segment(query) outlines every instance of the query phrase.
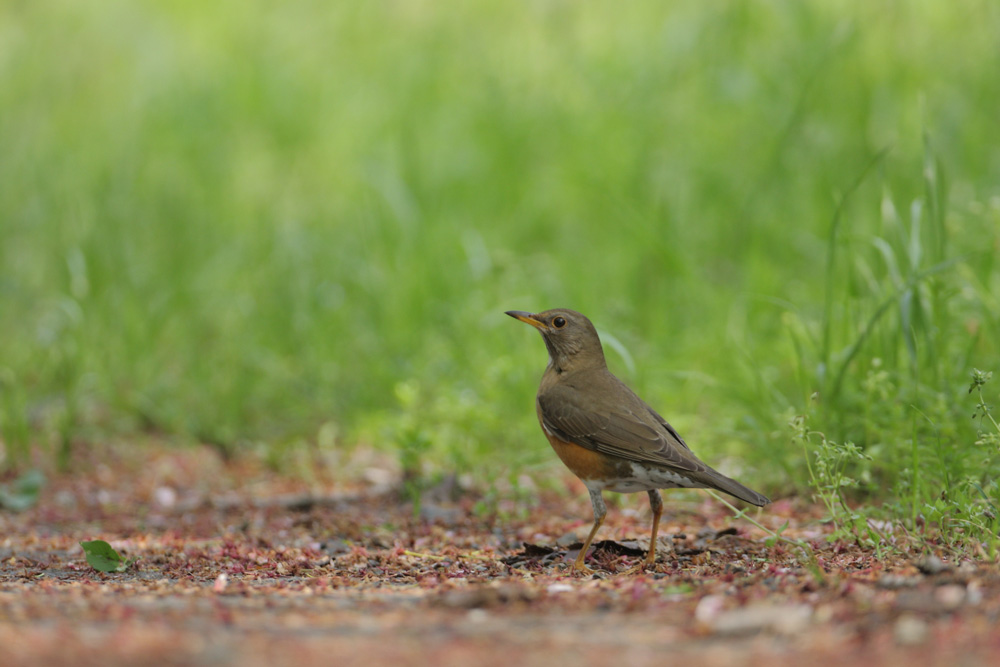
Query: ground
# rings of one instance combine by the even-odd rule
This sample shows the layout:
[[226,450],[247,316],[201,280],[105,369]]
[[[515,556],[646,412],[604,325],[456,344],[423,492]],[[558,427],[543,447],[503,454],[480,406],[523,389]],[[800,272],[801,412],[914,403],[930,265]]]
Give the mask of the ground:
[[[658,562],[645,573],[623,574],[640,560],[650,516],[643,493],[611,508],[593,561],[596,577],[577,576],[568,570],[592,517],[585,490],[567,477],[565,487],[486,503],[477,491],[444,485],[428,491],[418,511],[402,497],[392,475],[376,467],[345,480],[289,478],[246,460],[225,464],[208,449],[143,449],[113,449],[77,462],[74,473],[51,475],[38,505],[19,514],[0,510],[0,642],[13,664],[373,665],[654,664],[689,659],[698,665],[785,664],[1000,665],[1000,570],[995,563],[947,551],[918,551],[905,542],[880,555],[846,542],[828,542],[820,511],[799,499],[781,499],[754,515],[761,523],[814,544],[822,574],[810,573],[792,547],[767,544],[766,534],[704,495],[668,493]],[[137,563],[123,573],[102,574],[87,565],[79,541],[102,538]]]

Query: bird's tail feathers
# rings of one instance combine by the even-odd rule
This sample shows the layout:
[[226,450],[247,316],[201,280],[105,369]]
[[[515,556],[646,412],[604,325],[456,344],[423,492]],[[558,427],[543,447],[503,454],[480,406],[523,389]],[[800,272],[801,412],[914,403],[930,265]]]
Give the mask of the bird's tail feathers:
[[707,488],[715,488],[739,499],[759,507],[769,504],[771,501],[765,496],[716,471],[710,469],[705,472],[703,480]]

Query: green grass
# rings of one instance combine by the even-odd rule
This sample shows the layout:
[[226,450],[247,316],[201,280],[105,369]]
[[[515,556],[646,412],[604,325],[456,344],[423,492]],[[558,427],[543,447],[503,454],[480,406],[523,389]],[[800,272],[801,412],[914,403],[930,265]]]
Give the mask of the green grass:
[[35,455],[66,462],[70,448],[154,430],[178,441],[210,441],[226,451],[264,449],[278,463],[302,446],[350,448],[360,442],[398,449],[405,465],[470,471],[488,480],[528,473],[553,461],[534,420],[531,398],[546,359],[540,339],[502,311],[567,306],[586,312],[614,345],[609,363],[677,426],[703,457],[776,494],[813,491],[806,461],[828,449],[803,447],[788,422],[798,414],[830,444],[853,442],[871,459],[852,460],[841,476],[856,483],[850,491],[916,526],[918,517],[967,517],[998,501],[996,449],[976,444],[975,401],[966,394],[973,367],[1000,371],[1000,164],[996,149],[1000,8],[993,2],[668,3],[352,2],[56,2],[4,4],[0,14],[0,418],[6,466],[19,466]]

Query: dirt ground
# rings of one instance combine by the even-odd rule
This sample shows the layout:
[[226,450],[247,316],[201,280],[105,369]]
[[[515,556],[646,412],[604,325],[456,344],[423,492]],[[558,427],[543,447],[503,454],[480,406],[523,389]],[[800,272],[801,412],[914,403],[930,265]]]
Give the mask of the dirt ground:
[[[591,511],[584,487],[567,477],[565,489],[484,505],[476,492],[439,487],[426,495],[419,512],[401,498],[391,472],[370,470],[356,477],[368,482],[295,481],[248,462],[224,465],[210,450],[116,449],[77,463],[75,475],[51,475],[38,505],[21,513],[0,510],[0,644],[5,665],[47,665],[441,665],[662,664],[689,660],[696,665],[1000,665],[1000,569],[996,564],[947,552],[912,552],[905,541],[881,558],[850,543],[829,543],[817,508],[785,498],[753,515],[766,525],[815,544],[823,579],[805,569],[791,547],[765,544],[766,535],[704,495],[667,493],[659,560],[644,573],[623,574],[640,560],[649,532],[649,510],[644,494],[629,496],[610,512],[591,563],[596,577],[575,576],[567,569],[590,525]],[[87,564],[79,541],[102,538],[138,562],[126,572],[102,575]]]

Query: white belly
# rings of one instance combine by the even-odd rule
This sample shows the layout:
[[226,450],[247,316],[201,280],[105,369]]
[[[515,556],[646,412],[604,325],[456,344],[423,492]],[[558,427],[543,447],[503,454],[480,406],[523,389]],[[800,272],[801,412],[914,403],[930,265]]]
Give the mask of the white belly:
[[704,486],[670,470],[661,468],[649,468],[633,462],[630,466],[630,476],[613,481],[591,480],[582,480],[589,490],[608,491],[623,493],[631,493],[656,489],[683,488],[704,488]]

